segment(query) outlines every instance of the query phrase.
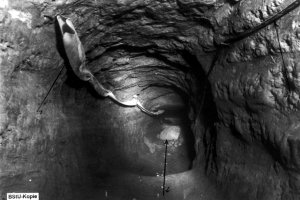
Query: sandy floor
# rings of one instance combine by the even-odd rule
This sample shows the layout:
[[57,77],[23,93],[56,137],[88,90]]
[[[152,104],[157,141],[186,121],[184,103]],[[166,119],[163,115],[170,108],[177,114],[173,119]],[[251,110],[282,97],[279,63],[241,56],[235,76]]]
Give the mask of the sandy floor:
[[216,189],[212,183],[206,178],[198,172],[193,171],[186,172],[174,175],[170,175],[166,177],[166,188],[169,188],[169,191],[162,195],[162,191],[163,177],[152,177],[140,176],[132,174],[121,174],[115,173],[115,176],[100,181],[96,187],[86,193],[90,194],[85,198],[92,200],[101,199],[124,200],[150,200],[155,199],[178,200],[222,200],[226,199]]

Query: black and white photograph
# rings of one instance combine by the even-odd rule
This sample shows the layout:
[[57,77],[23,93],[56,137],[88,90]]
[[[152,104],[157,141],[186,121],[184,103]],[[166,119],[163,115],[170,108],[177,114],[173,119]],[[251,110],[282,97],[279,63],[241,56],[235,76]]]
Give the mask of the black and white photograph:
[[300,0],[0,0],[0,200],[300,200]]

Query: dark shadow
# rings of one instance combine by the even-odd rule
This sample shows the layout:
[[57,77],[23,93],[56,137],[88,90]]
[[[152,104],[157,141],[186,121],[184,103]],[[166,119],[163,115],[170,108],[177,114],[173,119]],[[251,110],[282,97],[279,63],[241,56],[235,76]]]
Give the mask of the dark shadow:
[[[206,130],[203,134],[203,142],[204,152],[206,161],[205,164],[205,168],[206,172],[212,171],[215,172],[217,171],[217,165],[216,161],[217,155],[216,151],[217,135],[215,124],[218,120],[218,116],[215,102],[213,97],[211,88],[210,83],[208,79],[210,74],[218,61],[219,57],[218,53],[221,52],[217,51],[215,56],[211,63],[211,66],[209,66],[207,74],[203,69],[203,66],[199,63],[197,57],[189,52],[184,51],[180,54],[191,67],[191,73],[195,75],[197,83],[198,91],[200,98],[197,102],[199,103],[197,112],[200,112],[200,118]],[[196,96],[192,98],[197,98]]]

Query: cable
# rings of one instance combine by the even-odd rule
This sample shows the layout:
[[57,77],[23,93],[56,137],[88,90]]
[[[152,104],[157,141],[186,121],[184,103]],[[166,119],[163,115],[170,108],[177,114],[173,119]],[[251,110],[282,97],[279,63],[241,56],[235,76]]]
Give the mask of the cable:
[[231,44],[235,42],[239,41],[257,32],[263,28],[271,24],[286,15],[300,6],[300,0],[295,0],[295,1],[279,12],[277,13],[273,16],[264,21],[260,24],[251,29],[241,33],[233,37],[230,37],[225,39],[218,42],[216,43],[223,44]]
[[63,71],[64,67],[64,65],[63,65],[60,70],[58,74],[52,84],[46,95],[41,103],[38,108],[36,112],[39,112],[40,109],[46,100],[54,86],[56,82],[60,76],[62,71]]

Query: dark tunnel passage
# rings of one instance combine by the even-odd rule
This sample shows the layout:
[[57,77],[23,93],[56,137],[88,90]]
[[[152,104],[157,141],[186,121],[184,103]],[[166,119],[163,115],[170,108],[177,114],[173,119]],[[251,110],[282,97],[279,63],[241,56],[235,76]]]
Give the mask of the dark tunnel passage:
[[[145,101],[145,105],[158,109],[165,110],[162,115],[152,117],[144,114],[141,118],[145,118],[144,123],[137,124],[139,130],[142,128],[145,133],[136,133],[140,135],[143,134],[146,136],[144,139],[146,143],[154,143],[147,147],[152,151],[155,151],[155,146],[161,146],[167,138],[169,141],[174,140],[174,148],[177,146],[182,146],[177,152],[181,152],[187,161],[182,163],[182,170],[179,165],[177,171],[175,166],[174,170],[170,169],[170,173],[177,173],[181,171],[185,171],[191,169],[193,160],[195,159],[195,140],[191,128],[191,118],[188,116],[192,108],[191,101],[194,97],[190,94],[188,94],[177,86],[163,85],[158,81],[157,87],[155,81],[156,80],[151,80],[151,86],[143,85],[146,89]],[[79,108],[77,112],[80,112],[83,106],[83,111],[89,115],[92,113],[85,110],[87,109],[102,111],[98,113],[95,111],[91,116],[82,116],[80,113],[79,116],[88,121],[92,120],[96,120],[88,126],[82,126],[92,128],[98,124],[96,121],[100,118],[108,119],[104,116],[108,114],[113,114],[114,110],[106,106],[102,109],[94,109],[103,101],[112,106],[112,108],[116,107],[112,101],[101,98],[89,85],[84,82],[79,80],[71,71],[69,71],[63,88],[61,93],[67,105],[66,107],[75,112],[73,103],[77,104]],[[206,112],[209,117],[211,109],[207,109],[203,111]],[[140,72],[139,79],[142,79],[144,73]],[[68,104],[71,99],[75,99],[75,102]],[[211,100],[204,99],[206,105]],[[87,147],[91,142],[93,141],[87,141]],[[95,114],[98,119],[93,119]],[[188,85],[190,88],[199,86],[192,86]],[[211,94],[205,94],[209,98]],[[99,135],[99,133],[95,131],[95,135]],[[135,73],[129,71],[125,73]],[[201,78],[206,78],[203,74]],[[122,109],[129,109],[131,108],[119,108]],[[158,173],[149,173],[155,175]],[[159,162],[163,160],[161,157]],[[139,86],[139,83],[134,84]],[[178,80],[182,78],[179,76]],[[206,120],[210,121],[207,117]],[[203,100],[205,97],[201,97]],[[163,154],[161,151],[159,154]],[[200,94],[195,94],[196,96]]]
[[[70,70],[61,91],[64,103],[65,113],[69,116],[71,125],[80,122],[76,126],[81,128],[77,133],[80,138],[81,151],[85,154],[86,173],[91,177],[90,184],[103,189],[110,185],[114,187],[114,174],[130,174],[150,180],[147,187],[140,189],[133,183],[129,189],[138,191],[140,198],[151,198],[160,193],[164,171],[165,141],[168,141],[167,163],[166,174],[169,179],[177,178],[182,180],[185,184],[172,183],[172,192],[168,194],[171,199],[183,199],[183,191],[195,184],[190,177],[199,166],[198,162],[201,160],[201,165],[209,166],[214,164],[213,156],[215,149],[215,137],[212,132],[216,114],[215,107],[210,90],[210,86],[204,71],[198,68],[199,63],[195,57],[187,52],[172,56],[180,58],[185,65],[174,64],[158,53],[148,53],[149,49],[139,49],[122,47],[120,49],[116,48],[103,56],[112,57],[109,64],[113,65],[123,59],[130,57],[129,69],[120,69],[113,67],[108,67],[94,72],[107,88],[122,88],[116,93],[124,98],[128,98],[137,91],[145,106],[150,109],[164,110],[164,113],[158,116],[152,116],[139,112],[137,108],[128,108],[120,106],[109,99],[103,99],[86,83],[79,80]],[[153,62],[160,63],[156,66],[144,66],[130,67],[131,63],[138,62],[141,58],[149,63]],[[196,119],[200,123],[204,131],[194,132]],[[94,66],[99,66],[94,58],[90,63]],[[203,109],[200,114],[195,115],[195,110]],[[139,193],[147,189],[148,196]],[[210,183],[204,176],[202,181]],[[122,184],[113,189],[125,187]],[[161,76],[154,76],[158,72]],[[209,194],[215,196],[219,195]]]

